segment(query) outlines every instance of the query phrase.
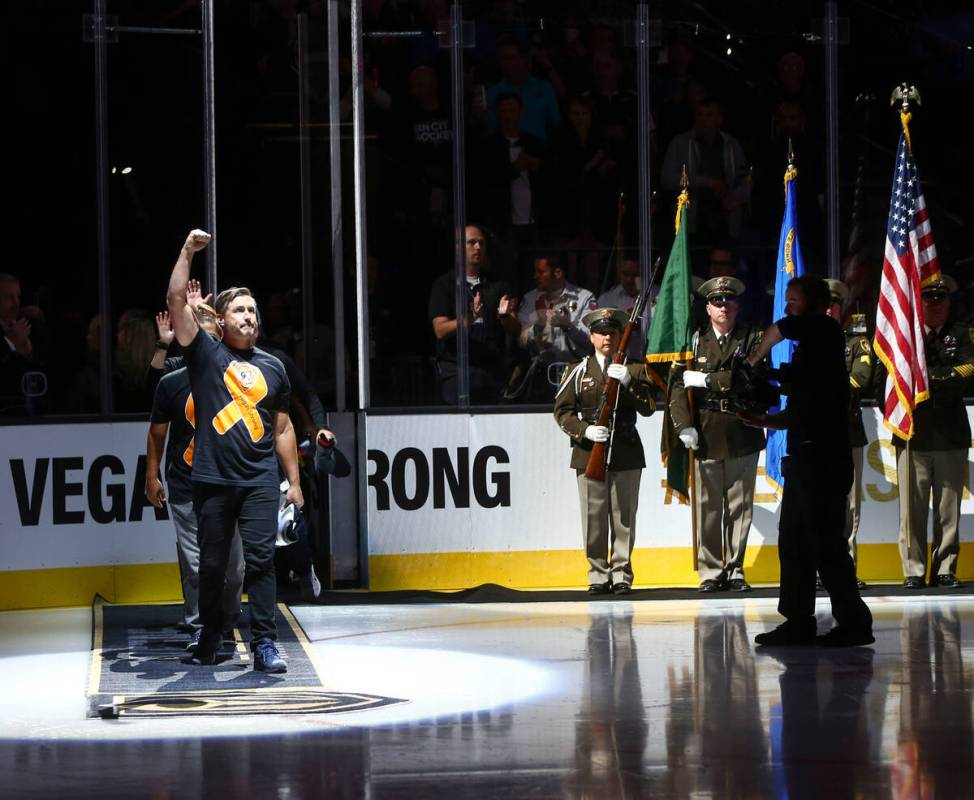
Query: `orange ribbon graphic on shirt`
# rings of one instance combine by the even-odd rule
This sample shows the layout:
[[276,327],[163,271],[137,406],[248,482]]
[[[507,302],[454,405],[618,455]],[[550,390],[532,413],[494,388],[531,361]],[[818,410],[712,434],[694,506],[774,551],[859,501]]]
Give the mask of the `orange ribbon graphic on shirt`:
[[[187,398],[185,405],[184,412],[185,417],[191,427],[195,430],[195,408],[192,394],[190,393]],[[191,467],[193,463],[193,457],[195,445],[195,436],[190,439],[189,444],[183,455],[183,459],[186,464]]]
[[223,379],[232,399],[213,419],[213,426],[221,435],[225,435],[233,426],[242,421],[246,427],[253,442],[258,442],[264,435],[264,425],[256,405],[267,395],[268,390],[265,378],[259,369],[247,362],[232,361],[226,369]]

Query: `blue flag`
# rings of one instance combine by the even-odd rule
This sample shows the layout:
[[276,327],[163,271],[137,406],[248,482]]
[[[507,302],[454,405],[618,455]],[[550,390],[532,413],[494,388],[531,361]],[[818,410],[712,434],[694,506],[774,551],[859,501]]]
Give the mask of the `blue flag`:
[[[773,322],[785,317],[785,298],[786,286],[791,279],[802,276],[805,271],[799,243],[798,230],[796,184],[798,169],[790,165],[784,175],[785,207],[779,243],[773,309]],[[781,468],[781,460],[786,454],[786,430],[771,430],[768,436],[766,455],[766,477],[780,491],[784,484]],[[771,350],[771,364],[774,369],[792,360],[794,341],[785,339]],[[784,410],[788,400],[783,396],[779,407],[771,411]]]

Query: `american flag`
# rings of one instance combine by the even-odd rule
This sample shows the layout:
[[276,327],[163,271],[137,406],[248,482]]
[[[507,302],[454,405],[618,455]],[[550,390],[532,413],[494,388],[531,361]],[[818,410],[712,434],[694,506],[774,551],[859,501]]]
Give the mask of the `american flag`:
[[921,287],[940,278],[940,270],[928,215],[911,147],[907,116],[903,120],[903,129],[900,136],[893,181],[874,343],[875,353],[887,368],[884,409],[884,424],[898,437],[907,441],[913,436],[913,412],[917,404],[928,398],[928,377],[924,346],[924,325],[921,301]]

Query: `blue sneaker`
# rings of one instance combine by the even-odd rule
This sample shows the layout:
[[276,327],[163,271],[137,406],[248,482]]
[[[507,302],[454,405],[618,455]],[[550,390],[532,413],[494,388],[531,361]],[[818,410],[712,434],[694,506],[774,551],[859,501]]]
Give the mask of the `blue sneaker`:
[[287,669],[287,664],[280,652],[275,641],[265,638],[258,640],[251,645],[254,656],[254,669],[266,672],[270,674],[285,673]]
[[186,651],[191,653],[195,651],[199,644],[202,634],[202,628],[201,628],[194,631],[190,640],[185,647]]

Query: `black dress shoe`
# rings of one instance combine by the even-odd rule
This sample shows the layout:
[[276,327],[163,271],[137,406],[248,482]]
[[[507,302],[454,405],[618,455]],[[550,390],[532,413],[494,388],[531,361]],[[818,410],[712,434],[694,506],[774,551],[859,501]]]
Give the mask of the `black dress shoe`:
[[816,637],[815,645],[826,647],[854,647],[872,644],[875,640],[871,630],[854,628],[839,625],[834,628],[824,635]]
[[917,590],[925,588],[924,578],[917,576],[910,576],[904,579],[903,584],[903,589]]
[[936,583],[932,580],[930,585],[937,585],[941,587],[952,588],[958,588],[962,583],[952,574],[942,574],[937,576],[936,577]]
[[589,586],[588,591],[589,595],[602,595],[611,593],[612,587],[610,583],[606,582],[601,584],[593,584]]
[[816,641],[816,628],[813,620],[806,624],[787,621],[772,630],[758,635],[754,639],[758,645],[771,646],[793,646],[814,645]]
[[204,631],[201,635],[194,649],[189,652],[187,657],[182,659],[183,663],[200,666],[216,665],[222,645],[222,637],[217,638],[207,635]]
[[613,594],[618,595],[624,595],[631,594],[632,590],[630,585],[626,583],[619,583],[613,585],[612,590]]
[[715,579],[706,579],[699,585],[699,592],[704,593],[715,593],[721,591],[723,587],[719,581]]
[[753,588],[743,579],[731,579],[728,583],[728,590],[732,592],[750,592]]

